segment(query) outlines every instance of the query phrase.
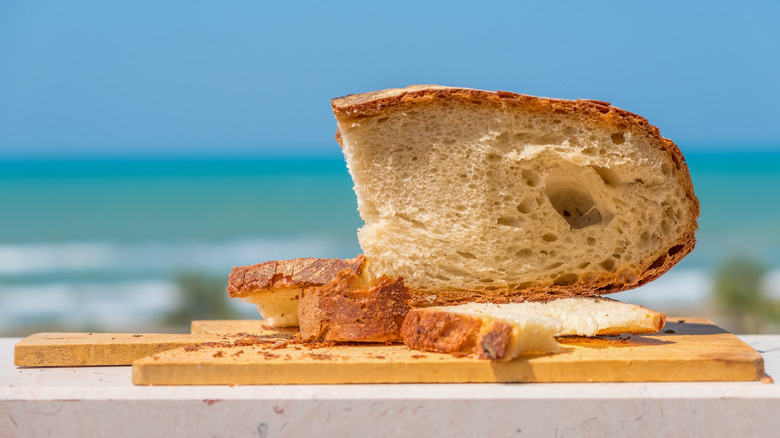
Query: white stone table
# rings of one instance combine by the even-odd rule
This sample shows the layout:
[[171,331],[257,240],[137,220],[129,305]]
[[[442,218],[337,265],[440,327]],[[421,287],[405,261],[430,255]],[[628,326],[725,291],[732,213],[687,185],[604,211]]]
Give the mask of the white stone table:
[[0,338],[0,436],[114,437],[201,436],[228,437],[331,436],[471,436],[578,437],[582,436],[723,437],[780,436],[780,336],[752,335],[740,337],[763,354],[768,375],[778,378],[778,384],[755,382],[662,383],[504,384],[422,384],[346,385],[137,387],[131,384],[131,367],[47,368],[20,369],[13,366],[13,346],[18,339]]

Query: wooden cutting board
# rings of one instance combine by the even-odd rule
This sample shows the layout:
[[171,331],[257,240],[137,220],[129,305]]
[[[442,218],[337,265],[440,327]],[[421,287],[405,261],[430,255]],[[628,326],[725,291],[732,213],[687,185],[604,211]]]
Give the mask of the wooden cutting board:
[[[134,360],[168,350],[212,343],[247,340],[274,343],[291,338],[298,331],[291,329],[269,329],[260,321],[192,321],[192,334],[108,333],[39,333],[24,338],[15,345],[14,365],[24,367],[97,366],[131,365]],[[251,339],[241,333],[252,333]]]
[[[502,362],[453,357],[449,355],[418,352],[401,345],[370,344],[315,347],[288,342],[235,345],[229,341],[218,345],[198,345],[157,353],[133,362],[132,382],[139,385],[302,384],[372,383],[517,382],[618,382],[641,381],[735,381],[758,380],[764,376],[763,359],[759,353],[736,337],[707,320],[691,319],[671,319],[661,334],[594,338],[572,337],[561,339],[563,353],[523,357],[509,362]],[[218,333],[220,322],[201,322],[193,331]],[[260,323],[254,321],[242,322],[232,321],[232,330],[250,331]]]

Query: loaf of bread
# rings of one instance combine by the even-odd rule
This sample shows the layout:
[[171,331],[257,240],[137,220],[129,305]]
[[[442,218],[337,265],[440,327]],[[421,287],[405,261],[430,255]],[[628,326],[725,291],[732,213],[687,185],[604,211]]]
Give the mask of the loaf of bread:
[[334,279],[325,285],[304,289],[301,293],[299,307],[299,319],[302,340],[322,342],[401,342],[400,332],[402,323],[409,310],[409,294],[402,278],[392,279],[386,276],[377,277],[367,284],[351,269],[344,269],[338,273]]
[[664,327],[665,314],[639,306],[602,298],[575,297],[560,299],[542,303],[534,302],[500,304],[478,303],[413,309],[408,313],[400,332],[405,344],[414,349],[460,355],[469,355],[480,358],[509,360],[523,353],[536,352],[556,352],[559,348],[554,336],[571,335],[590,336],[629,333],[656,333]]
[[248,266],[234,267],[229,275],[228,293],[231,298],[237,298],[254,304],[268,325],[274,327],[294,327],[299,325],[298,316],[298,305],[300,292],[305,288],[323,285],[333,280],[339,271],[347,269],[359,275],[363,273],[366,258],[361,255],[355,258],[345,260],[335,259],[301,258],[292,260],[270,261]]
[[679,149],[644,118],[599,101],[550,99],[510,93],[435,86],[415,86],[336,98],[332,104],[338,126],[337,135],[354,182],[359,212],[365,223],[357,235],[367,260],[367,276],[402,276],[410,290],[414,307],[476,301],[507,302],[601,295],[633,288],[661,276],[694,248],[699,206],[685,161]]

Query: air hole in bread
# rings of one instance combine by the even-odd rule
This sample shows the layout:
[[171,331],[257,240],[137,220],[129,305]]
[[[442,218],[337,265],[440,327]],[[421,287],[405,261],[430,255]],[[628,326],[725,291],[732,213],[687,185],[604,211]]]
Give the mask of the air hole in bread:
[[617,132],[619,133],[614,133],[611,135],[611,139],[614,144],[619,145],[624,143],[625,141],[623,132]]
[[603,217],[600,211],[596,208],[595,203],[589,194],[575,187],[564,187],[546,194],[547,195],[553,207],[570,226],[574,229],[581,229],[602,222]]
[[610,259],[606,259],[600,263],[600,265],[604,270],[608,271],[612,271],[614,268],[615,264],[614,260]]
[[616,172],[606,167],[596,166],[591,166],[605,184],[613,187],[619,184],[619,179]]
[[448,265],[443,265],[442,264],[441,269],[450,274],[454,276],[461,277],[468,276],[469,273],[465,271],[455,267]]
[[649,267],[648,269],[655,269],[659,268],[663,266],[666,260],[666,255],[662,255],[656,259]]
[[443,144],[448,145],[452,145],[456,143],[456,140],[454,139],[445,139],[443,142]]
[[557,268],[563,265],[563,263],[561,262],[557,262],[549,265],[544,269],[548,270],[552,270]]
[[540,181],[540,176],[536,173],[530,170],[525,169],[521,171],[521,174],[524,179],[529,187],[534,187],[538,185]]
[[464,258],[468,259],[472,259],[476,260],[477,258],[474,254],[467,252],[456,251],[457,254]]
[[415,228],[427,229],[427,226],[422,222],[418,220],[411,218],[407,215],[402,213],[396,213],[395,216],[408,222],[412,224],[412,226],[417,227]]
[[383,123],[389,120],[389,117],[381,117],[376,120],[377,123]]
[[544,235],[543,234],[542,238],[544,241],[549,242],[553,242],[559,239],[557,235],[550,233],[548,233]]
[[536,206],[536,200],[533,198],[527,198],[522,200],[520,204],[516,207],[518,211],[523,214],[527,214],[533,211]]
[[573,273],[567,273],[559,276],[554,280],[553,284],[560,286],[568,286],[576,283],[578,279],[578,275]]
[[583,269],[587,268],[590,264],[590,262],[585,262],[578,265],[578,269]]
[[595,245],[597,241],[596,239],[592,237],[588,237],[586,240],[586,243],[591,246],[593,246]]
[[496,222],[497,224],[511,227],[520,228],[522,227],[522,221],[519,219],[515,217],[499,217]]
[[518,251],[517,251],[515,255],[518,257],[530,257],[533,253],[533,251],[531,249],[525,248]]
[[676,254],[681,251],[684,247],[684,245],[680,244],[682,245],[676,245],[672,247],[668,250],[668,255],[671,256],[675,255]]

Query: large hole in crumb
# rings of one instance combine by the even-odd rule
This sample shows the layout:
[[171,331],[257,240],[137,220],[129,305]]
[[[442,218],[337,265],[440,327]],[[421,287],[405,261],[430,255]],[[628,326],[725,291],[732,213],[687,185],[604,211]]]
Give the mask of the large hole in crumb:
[[624,143],[625,141],[623,132],[617,132],[619,133],[614,133],[611,135],[611,139],[614,144],[619,145]]
[[518,228],[522,227],[522,221],[517,218],[513,217],[499,217],[497,220],[497,224],[512,227]]
[[573,273],[567,273],[559,276],[553,281],[554,284],[560,286],[568,286],[576,283],[578,279],[578,275]]
[[603,218],[601,212],[596,208],[595,203],[591,196],[587,193],[574,187],[565,187],[547,194],[551,203],[554,208],[566,221],[573,229],[579,229],[600,223]]

